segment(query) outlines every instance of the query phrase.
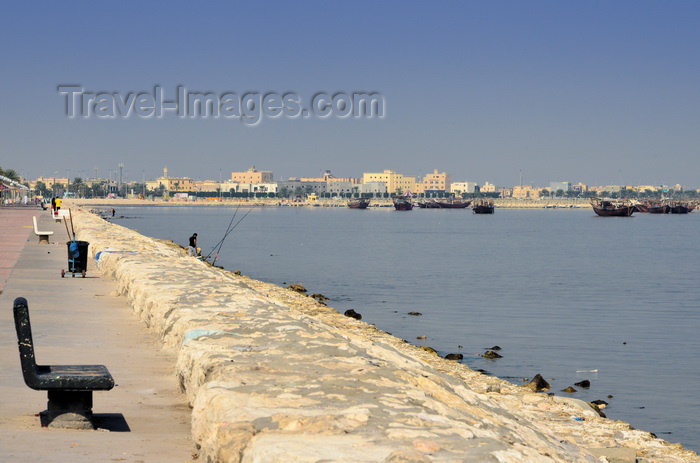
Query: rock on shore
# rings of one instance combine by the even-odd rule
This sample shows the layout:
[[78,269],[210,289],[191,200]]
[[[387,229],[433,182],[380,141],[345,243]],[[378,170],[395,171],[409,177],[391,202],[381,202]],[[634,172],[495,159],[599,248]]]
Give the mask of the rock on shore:
[[460,461],[529,462],[598,462],[608,449],[630,448],[646,461],[671,462],[700,461],[698,455],[622,423],[601,418],[591,407],[576,399],[558,400],[473,371],[463,365],[408,344],[361,321],[343,315],[305,295],[227,272],[187,256],[181,247],[146,237],[82,211],[74,215],[79,239],[91,242],[91,255],[99,254],[99,270],[117,280],[120,291],[143,321],[160,335],[163,343],[178,348],[177,375],[192,407],[192,431],[203,461],[218,462],[453,462]]

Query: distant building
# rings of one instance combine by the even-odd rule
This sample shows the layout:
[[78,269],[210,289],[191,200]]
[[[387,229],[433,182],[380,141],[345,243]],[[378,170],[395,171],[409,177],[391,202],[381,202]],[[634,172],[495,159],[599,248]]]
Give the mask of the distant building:
[[300,181],[303,182],[325,182],[328,184],[336,182],[342,182],[354,184],[358,184],[359,180],[355,178],[338,178],[332,175],[330,170],[326,170],[322,177],[314,178],[301,178]]
[[399,192],[405,193],[405,192],[409,191],[413,193],[417,192],[420,188],[415,176],[407,176],[390,170],[386,170],[381,173],[363,173],[362,183],[364,184],[377,182],[386,183],[388,192],[392,194]]
[[550,190],[554,193],[555,193],[559,190],[561,190],[565,192],[567,192],[571,190],[571,183],[569,182],[550,182]]
[[499,195],[500,198],[509,198],[513,196],[513,188],[499,187],[497,188]]
[[327,192],[327,185],[325,181],[307,182],[303,182],[299,179],[291,178],[285,181],[280,181],[276,182],[278,192],[283,189],[287,189],[288,193],[293,195],[300,194],[307,195],[305,194],[315,193],[320,196]]
[[434,169],[433,174],[427,174],[424,178],[422,184],[422,191],[440,191],[449,192],[451,185],[451,176],[445,172],[439,174],[437,169]]
[[42,177],[38,177],[35,181],[29,183],[31,189],[36,189],[36,182],[43,182],[48,189],[52,189],[54,185],[61,185],[65,187],[68,183],[69,178],[51,177],[46,178]]
[[455,193],[453,194],[459,195],[465,193],[476,193],[480,191],[478,184],[475,182],[452,182],[450,188],[450,192]]
[[517,199],[539,199],[541,188],[536,188],[531,185],[518,185],[513,187],[512,192],[512,198]]
[[480,192],[485,193],[493,193],[497,192],[497,187],[493,184],[492,184],[487,181],[488,182],[485,182],[483,186],[480,187]]
[[273,183],[273,173],[270,171],[257,171],[254,165],[245,172],[232,172],[231,177],[232,182],[248,184],[269,183]]
[[354,193],[359,192],[359,185],[348,181],[333,181],[326,184],[326,193],[330,193],[332,195],[345,195]]
[[661,187],[652,185],[639,185],[634,188],[635,190],[636,191],[640,193],[644,193],[648,191],[653,193],[661,190]]
[[166,192],[190,192],[195,191],[194,180],[188,177],[169,177],[167,167],[164,167],[163,176],[151,181],[147,181],[146,184],[148,189],[158,189],[162,186]]
[[383,182],[369,182],[363,184],[357,185],[358,191],[361,194],[373,194],[375,195],[388,193],[387,184]]
[[576,184],[571,186],[571,190],[575,191],[579,193],[584,193],[588,191],[588,187],[587,185],[580,182]]

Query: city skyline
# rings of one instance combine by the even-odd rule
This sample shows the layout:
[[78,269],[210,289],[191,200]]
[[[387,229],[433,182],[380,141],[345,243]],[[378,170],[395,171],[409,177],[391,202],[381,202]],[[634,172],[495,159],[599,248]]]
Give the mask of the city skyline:
[[[507,185],[519,183],[520,171],[527,183],[540,184],[573,178],[590,184],[673,184],[699,187],[700,97],[697,87],[700,70],[694,46],[700,39],[700,5],[690,2],[591,2],[576,4],[543,1],[535,3],[505,2],[498,3],[392,4],[356,3],[352,5],[308,3],[302,8],[282,3],[220,5],[215,15],[192,11],[183,4],[124,6],[92,5],[90,9],[48,4],[38,8],[22,4],[9,5],[0,21],[5,72],[0,117],[5,133],[0,150],[0,166],[16,170],[29,178],[98,167],[105,177],[109,165],[143,166],[131,178],[156,175],[163,165],[192,178],[217,179],[219,169],[245,168],[249,164],[272,166],[284,177],[299,177],[327,169],[349,176],[391,168],[421,176],[438,166],[458,179]],[[265,118],[256,126],[221,118],[137,117],[106,119],[66,116],[66,97],[57,90],[66,85],[112,94],[149,93],[160,85],[170,100],[179,86],[213,94],[257,92],[296,93],[307,105],[318,92],[377,92],[385,99],[383,118]],[[138,34],[124,34],[124,24],[111,18],[123,17]]]

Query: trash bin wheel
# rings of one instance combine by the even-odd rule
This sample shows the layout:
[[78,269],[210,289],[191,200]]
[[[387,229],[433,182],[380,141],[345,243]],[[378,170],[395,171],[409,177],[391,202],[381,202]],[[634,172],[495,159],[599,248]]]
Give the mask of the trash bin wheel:
[[84,270],[82,270],[81,274],[83,279],[84,278],[86,277],[86,271]]

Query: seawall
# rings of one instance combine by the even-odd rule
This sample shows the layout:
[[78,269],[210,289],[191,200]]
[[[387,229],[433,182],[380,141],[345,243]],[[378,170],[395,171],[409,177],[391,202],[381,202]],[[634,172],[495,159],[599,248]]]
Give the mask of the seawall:
[[582,401],[538,393],[480,373],[409,344],[366,323],[342,315],[305,295],[212,267],[187,255],[180,246],[149,238],[85,212],[75,212],[77,238],[91,242],[90,251],[103,273],[116,279],[120,294],[125,296],[142,321],[158,334],[163,343],[178,350],[177,375],[192,408],[192,434],[205,462],[423,462],[438,461],[563,462],[597,462],[602,454],[619,461],[700,462],[699,455],[624,424],[604,418]]

